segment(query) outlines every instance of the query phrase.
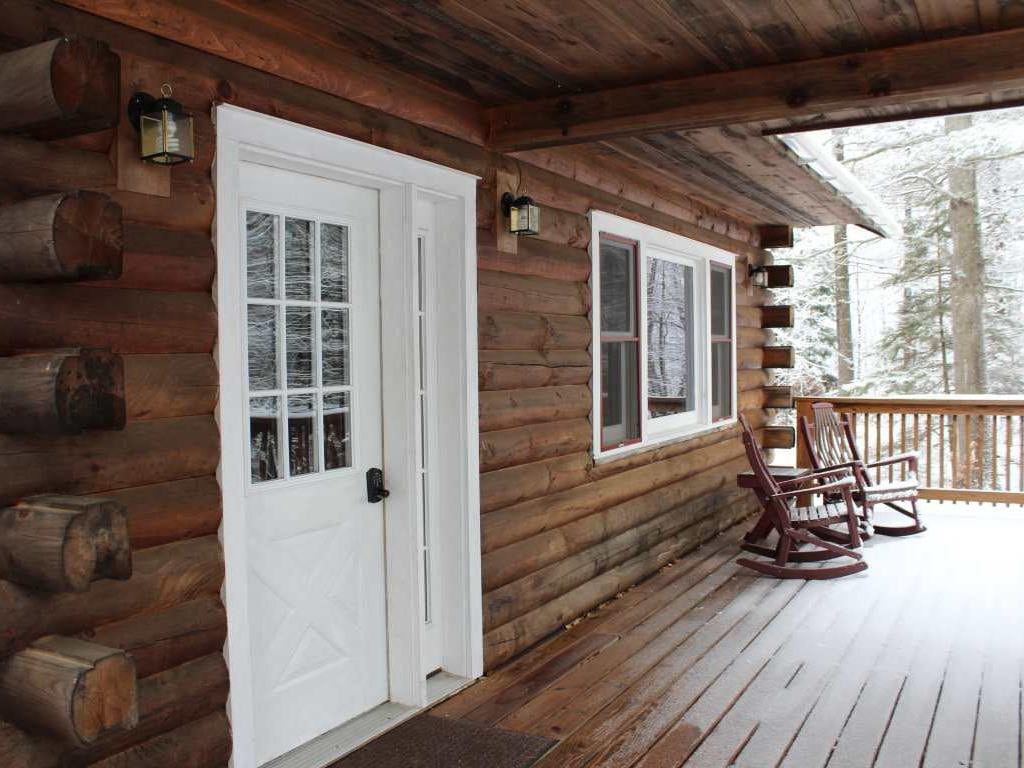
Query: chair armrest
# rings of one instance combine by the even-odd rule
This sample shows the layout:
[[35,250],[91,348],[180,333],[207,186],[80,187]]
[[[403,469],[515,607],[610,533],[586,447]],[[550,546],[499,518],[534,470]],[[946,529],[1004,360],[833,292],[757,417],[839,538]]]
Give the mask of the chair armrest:
[[809,483],[813,483],[822,480],[834,481],[838,476],[846,476],[851,474],[848,470],[855,466],[856,462],[851,462],[849,468],[845,465],[838,465],[834,467],[829,467],[795,478],[778,482],[779,487],[784,490],[797,489],[803,489],[804,492],[809,492],[822,487],[813,485],[807,488],[803,487]]
[[918,453],[913,452],[907,452],[864,464],[865,467],[876,468],[901,463],[909,463],[913,469],[916,469],[919,459]]
[[832,491],[843,491],[844,495],[848,495],[854,486],[855,482],[853,477],[847,477],[822,485],[783,491],[771,495],[770,498],[777,499],[783,499],[810,493],[820,493]]

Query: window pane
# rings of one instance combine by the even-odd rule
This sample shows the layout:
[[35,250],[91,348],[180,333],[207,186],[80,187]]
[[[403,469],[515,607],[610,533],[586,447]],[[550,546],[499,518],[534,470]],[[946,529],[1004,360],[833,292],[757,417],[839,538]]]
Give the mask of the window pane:
[[712,346],[712,420],[717,420],[731,417],[733,407],[732,403],[733,395],[732,372],[732,344],[728,342],[715,342]]
[[313,395],[288,396],[288,437],[289,471],[291,476],[295,476],[313,473],[317,471],[316,424],[315,401]]
[[314,385],[313,376],[313,356],[312,352],[313,334],[313,316],[311,308],[287,306],[285,311],[286,325],[286,339],[287,387],[310,387]]
[[321,351],[323,386],[340,385],[347,385],[349,381],[349,372],[348,359],[349,355],[348,310],[324,310],[321,314],[322,347]]
[[313,270],[312,263],[313,251],[312,222],[298,219],[285,218],[285,296],[290,299],[307,300],[312,299],[312,280]]
[[278,425],[279,406],[277,397],[261,397],[250,399],[250,439],[251,479],[253,483],[276,479],[280,476],[278,468],[279,454]]
[[731,269],[713,266],[711,270],[711,335],[723,337],[731,335]]
[[349,302],[348,281],[348,256],[349,236],[348,227],[331,224],[321,224],[321,300],[333,302]]
[[648,411],[651,418],[692,411],[696,408],[693,369],[695,351],[694,342],[693,267],[662,259],[651,258],[648,264],[647,310],[648,356]]
[[602,385],[601,402],[602,442],[604,447],[612,447],[639,439],[640,433],[638,398],[638,342],[602,342],[601,347]]
[[351,450],[350,392],[341,392],[323,395],[323,418],[325,469],[329,470],[351,466],[352,459]]
[[635,283],[634,250],[633,246],[602,240],[600,247],[600,279],[601,325],[600,332],[604,334],[617,333],[635,335],[634,320],[634,287]]
[[256,305],[249,305],[248,310],[247,329],[249,390],[265,390],[276,389],[278,385],[277,366],[277,310],[276,306]]
[[246,233],[247,295],[252,298],[277,298],[275,247],[276,223],[278,218],[276,215],[254,212],[246,212]]

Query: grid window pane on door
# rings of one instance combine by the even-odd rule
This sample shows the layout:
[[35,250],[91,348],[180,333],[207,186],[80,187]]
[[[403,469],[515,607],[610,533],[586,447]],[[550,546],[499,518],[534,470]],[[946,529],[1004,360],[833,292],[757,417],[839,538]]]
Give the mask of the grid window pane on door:
[[731,418],[733,410],[733,377],[732,373],[733,345],[732,310],[732,269],[721,264],[712,264],[710,272],[711,283],[710,287],[711,299],[710,310],[711,342],[712,406],[712,420]]
[[251,210],[245,213],[246,239],[246,349],[249,417],[250,481],[255,484],[309,475],[352,466],[351,373],[351,344],[349,318],[349,247],[351,234],[347,226],[279,213]]

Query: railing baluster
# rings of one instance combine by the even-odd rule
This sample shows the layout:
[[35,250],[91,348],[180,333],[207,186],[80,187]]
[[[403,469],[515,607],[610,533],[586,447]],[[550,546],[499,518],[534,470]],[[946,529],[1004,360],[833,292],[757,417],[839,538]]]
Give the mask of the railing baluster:
[[[875,416],[875,439],[877,455],[875,459],[876,461],[882,459],[882,443],[881,430],[882,414],[878,412]],[[881,482],[881,468],[876,466],[875,471],[876,476],[875,481],[876,483]]]
[[[891,457],[894,453],[894,415],[891,411],[888,415],[888,451],[885,457]],[[893,465],[888,465],[888,480],[890,483],[893,481],[894,469]]]
[[932,482],[932,414],[926,414],[926,459],[925,466],[926,486],[931,488]]
[[959,434],[959,429],[958,418],[956,414],[951,414],[949,427],[950,433],[950,480],[955,488],[959,474],[958,452]]
[[992,490],[998,490],[998,416],[992,415],[991,448],[991,486]]
[[964,477],[965,487],[971,489],[975,487],[974,478],[974,450],[975,444],[972,432],[972,426],[974,419],[969,413],[964,416],[964,448],[966,466]]
[[[1008,492],[1012,491],[1011,482],[1011,465],[1012,443],[1012,417],[1008,415],[1004,417],[1005,443],[1005,469],[1004,490]],[[1009,506],[1009,501],[1006,505]]]

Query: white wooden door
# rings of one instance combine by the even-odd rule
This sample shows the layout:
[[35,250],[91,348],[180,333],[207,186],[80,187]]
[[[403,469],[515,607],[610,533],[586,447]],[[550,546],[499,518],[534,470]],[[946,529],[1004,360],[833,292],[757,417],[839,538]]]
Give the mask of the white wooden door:
[[250,633],[256,758],[262,764],[388,700],[388,678],[384,546],[384,505],[367,501],[366,471],[382,465],[382,427],[379,276],[378,192],[340,182],[243,162],[240,177],[244,241],[241,255],[246,285],[243,314],[246,366],[241,398],[229,400],[246,409],[248,485],[245,498]]

